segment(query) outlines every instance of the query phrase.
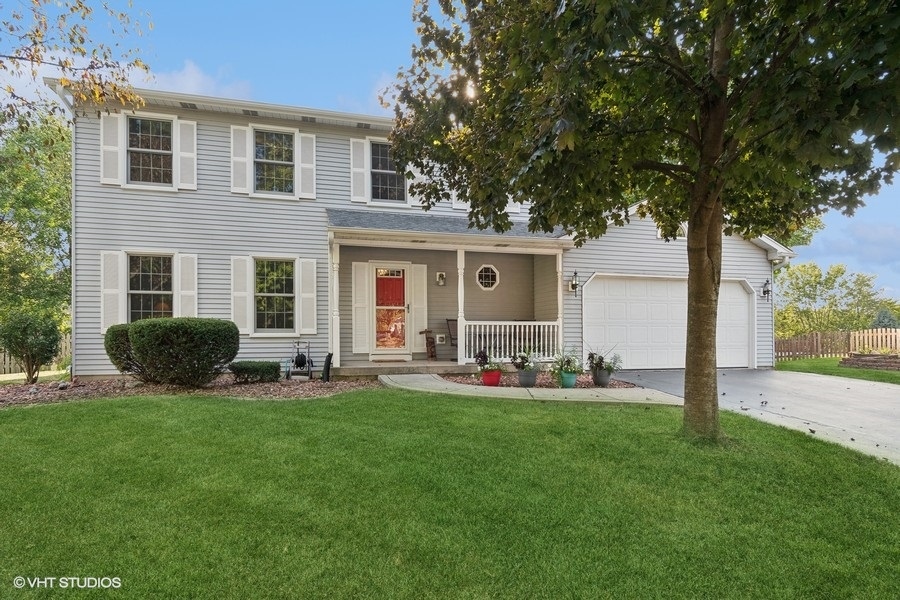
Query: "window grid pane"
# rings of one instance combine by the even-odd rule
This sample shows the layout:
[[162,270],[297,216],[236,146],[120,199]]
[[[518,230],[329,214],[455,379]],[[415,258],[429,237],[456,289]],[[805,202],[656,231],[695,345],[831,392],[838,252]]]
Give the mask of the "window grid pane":
[[397,172],[396,165],[390,155],[390,145],[385,143],[371,142],[371,163],[372,199],[384,201],[398,201],[402,202],[406,200],[405,187],[405,178]]
[[129,322],[147,318],[173,317],[173,299],[172,256],[148,256],[130,255],[128,259],[129,263]]
[[254,132],[255,186],[256,191],[285,193],[294,194],[294,137],[292,133],[259,131]]
[[172,122],[139,118],[128,118],[128,168],[129,182],[150,183],[170,186],[173,182],[172,161]]
[[256,330],[286,330],[293,331],[295,326],[294,269],[294,261],[288,261],[259,259],[255,262],[255,296]]

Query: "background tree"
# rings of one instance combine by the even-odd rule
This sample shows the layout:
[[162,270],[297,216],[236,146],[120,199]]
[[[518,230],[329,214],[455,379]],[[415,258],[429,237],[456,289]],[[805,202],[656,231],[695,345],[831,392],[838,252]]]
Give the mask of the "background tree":
[[776,299],[776,333],[779,337],[788,338],[812,332],[862,330],[868,328],[880,310],[889,310],[897,303],[886,297],[883,292],[875,287],[875,275],[848,272],[844,264],[831,265],[825,273],[816,263],[800,263],[781,269],[779,276],[779,287]]
[[96,7],[113,40],[122,40],[142,32],[140,22],[126,12],[117,9],[107,2],[90,3],[85,0],[33,0],[15,4],[0,20],[0,71],[6,75],[0,93],[0,121],[24,127],[36,121],[39,115],[48,111],[60,115],[66,111],[55,96],[39,80],[44,74],[59,78],[59,85],[70,93],[76,104],[101,104],[108,101],[117,101],[127,105],[141,105],[129,82],[129,77],[136,72],[147,71],[147,67],[134,50],[127,50],[116,41],[110,45],[90,39]]
[[881,308],[878,312],[870,327],[874,329],[877,328],[900,328],[900,319],[893,313],[889,310],[885,308]]
[[798,246],[807,246],[811,244],[814,235],[825,228],[825,224],[819,215],[813,215],[803,222],[789,226],[789,230],[781,234],[777,234],[773,237],[785,246],[792,248]]
[[531,202],[529,227],[548,231],[559,225],[573,233],[576,244],[603,234],[609,223],[624,224],[634,197],[643,199],[637,214],[653,217],[665,236],[673,238],[680,224],[687,221],[688,297],[684,424],[686,433],[715,440],[721,437],[716,379],[716,324],[723,232],[746,235],[782,232],[829,207],[852,212],[864,195],[874,193],[898,166],[897,109],[900,13],[896,1],[770,1],[648,2],[559,0],[551,2],[503,2],[441,0],[436,8],[427,0],[417,0],[414,14],[421,42],[413,48],[411,67],[400,72],[392,150],[398,163],[421,175],[410,188],[428,207],[457,193],[470,202],[469,219],[477,227],[509,228],[506,201]]
[[0,247],[0,319],[11,310],[29,309],[51,314],[62,325],[69,304],[71,283],[70,262],[71,207],[71,134],[65,123],[58,118],[45,116],[29,127],[12,131],[4,138],[0,138]]

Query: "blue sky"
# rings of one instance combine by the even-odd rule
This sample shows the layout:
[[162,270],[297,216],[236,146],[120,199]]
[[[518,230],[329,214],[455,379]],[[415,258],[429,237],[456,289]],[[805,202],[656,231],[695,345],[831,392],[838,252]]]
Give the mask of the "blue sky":
[[[416,38],[412,17],[412,0],[312,0],[240,2],[163,1],[135,0],[134,11],[148,10],[154,27],[136,42],[157,80],[139,85],[182,92],[368,114],[391,114],[378,106],[378,93],[393,82],[398,68],[409,64],[411,46]],[[877,285],[900,300],[900,176],[897,182],[871,199],[851,218],[833,212],[825,215],[826,229],[815,236],[811,246],[798,248],[797,262],[814,261],[824,268],[833,263],[845,263],[851,271],[878,274]]]

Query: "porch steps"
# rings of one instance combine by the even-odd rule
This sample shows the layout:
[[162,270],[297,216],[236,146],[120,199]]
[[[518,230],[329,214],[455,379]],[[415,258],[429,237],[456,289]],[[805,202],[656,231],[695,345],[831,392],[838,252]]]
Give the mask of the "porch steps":
[[479,372],[476,364],[459,365],[455,362],[445,361],[421,361],[417,360],[409,362],[367,362],[355,364],[351,363],[340,367],[332,367],[331,372],[332,377],[339,378],[376,378],[380,375],[409,374],[473,374]]

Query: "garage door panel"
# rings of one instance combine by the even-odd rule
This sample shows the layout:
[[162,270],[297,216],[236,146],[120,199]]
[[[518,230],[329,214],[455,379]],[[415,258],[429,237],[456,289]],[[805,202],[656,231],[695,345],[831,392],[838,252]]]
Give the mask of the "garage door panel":
[[[663,368],[679,368],[684,366],[687,310],[687,280],[672,279],[624,278],[594,278],[585,287],[584,335],[589,347],[598,350],[620,353],[625,368],[634,369]],[[721,367],[747,367],[750,363],[750,349],[752,345],[750,316],[751,296],[739,282],[723,282],[720,291],[717,360]]]

